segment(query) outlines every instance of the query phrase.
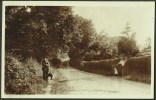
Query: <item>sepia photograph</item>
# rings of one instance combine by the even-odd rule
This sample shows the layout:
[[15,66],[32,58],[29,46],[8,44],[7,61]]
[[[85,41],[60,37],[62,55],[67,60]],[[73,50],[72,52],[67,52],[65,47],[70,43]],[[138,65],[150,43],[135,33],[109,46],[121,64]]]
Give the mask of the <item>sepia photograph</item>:
[[155,2],[151,1],[133,2],[127,1],[123,2],[119,1],[113,1],[109,2],[107,1],[2,1],[2,36],[1,79],[1,94],[2,98],[82,98],[80,99],[88,98],[93,99],[97,98],[108,99],[150,99],[154,98],[154,34],[155,12]]

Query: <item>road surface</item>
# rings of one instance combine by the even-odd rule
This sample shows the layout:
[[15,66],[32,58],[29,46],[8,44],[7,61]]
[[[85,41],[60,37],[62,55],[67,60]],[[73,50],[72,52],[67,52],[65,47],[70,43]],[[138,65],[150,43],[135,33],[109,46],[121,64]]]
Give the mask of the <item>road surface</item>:
[[146,98],[151,97],[151,90],[150,92],[151,85],[138,82],[129,81],[119,77],[113,76],[107,76],[99,75],[82,71],[70,67],[68,68],[61,68],[57,69],[54,73],[53,80],[48,79],[48,85],[46,89],[46,94],[50,94],[53,95],[57,94],[74,95],[74,96],[81,95],[80,99],[81,98],[83,98],[83,95],[88,95],[89,97],[93,97],[112,98]]

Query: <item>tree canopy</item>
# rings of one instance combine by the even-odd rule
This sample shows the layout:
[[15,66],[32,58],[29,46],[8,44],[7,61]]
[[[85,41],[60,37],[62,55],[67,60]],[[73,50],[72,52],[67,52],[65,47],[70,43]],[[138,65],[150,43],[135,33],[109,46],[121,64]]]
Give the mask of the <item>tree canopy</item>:
[[58,52],[62,51],[68,54],[69,58],[74,61],[78,62],[82,60],[98,60],[114,58],[120,55],[124,54],[126,57],[131,55],[135,56],[138,51],[136,44],[135,35],[137,33],[132,33],[131,28],[127,23],[121,37],[109,37],[107,32],[103,30],[98,34],[91,20],[86,19],[78,15],[73,15],[72,7],[68,6],[7,6],[5,11],[6,15],[5,37],[6,41],[6,51],[12,50],[16,51],[20,54],[25,58],[32,56],[40,60],[46,56],[53,57],[57,58]]
[[7,6],[6,9],[6,50],[15,49],[20,49],[24,53],[28,52],[25,50],[31,50],[34,52],[34,56],[40,59],[46,55],[52,56],[56,56],[59,49],[60,50],[64,50],[68,51],[77,50],[83,52],[85,51],[90,44],[91,40],[91,36],[95,33],[92,22],[77,15],[73,15],[72,11],[72,7],[58,6],[45,6],[47,7],[41,6],[26,6],[28,7],[22,6],[13,7],[11,6]]
[[123,32],[122,33],[121,32],[122,36],[120,36],[120,38],[117,45],[118,45],[118,54],[121,55],[129,57],[131,56],[135,56],[139,51],[139,50],[136,44],[136,40],[135,39],[136,33],[134,33],[131,31],[131,27],[130,27],[129,23],[127,23],[125,28]]

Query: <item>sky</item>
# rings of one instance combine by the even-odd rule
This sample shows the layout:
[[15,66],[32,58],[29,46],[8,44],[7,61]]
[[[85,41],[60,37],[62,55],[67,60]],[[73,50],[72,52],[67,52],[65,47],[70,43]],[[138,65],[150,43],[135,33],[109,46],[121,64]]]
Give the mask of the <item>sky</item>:
[[125,6],[115,5],[109,6],[77,6],[73,7],[74,14],[77,14],[85,18],[92,20],[92,21],[97,32],[98,33],[102,30],[106,30],[104,31],[109,33],[107,34],[110,36],[116,36],[121,35],[121,33],[124,29],[126,25],[127,22],[129,22],[132,30],[132,32],[136,32],[136,40],[139,47],[143,47],[147,38],[148,37],[152,38],[151,37],[154,33],[154,7],[149,5],[150,6],[140,5]]

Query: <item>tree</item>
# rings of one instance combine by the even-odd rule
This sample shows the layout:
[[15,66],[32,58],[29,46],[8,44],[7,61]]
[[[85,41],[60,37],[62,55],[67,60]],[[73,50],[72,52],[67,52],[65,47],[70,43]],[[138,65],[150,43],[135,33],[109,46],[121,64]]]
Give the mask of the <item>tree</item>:
[[[100,60],[107,59],[116,58],[118,55],[117,51],[118,52],[117,46],[118,38],[119,37],[112,37],[108,36],[108,33],[104,30],[103,30],[98,34],[94,35],[94,37],[95,37],[93,41],[94,41],[90,47],[90,53],[89,51],[85,59],[86,60],[88,60],[88,59],[89,58],[90,61],[91,60]],[[88,55],[90,54],[93,56]],[[89,57],[91,57],[93,58],[90,58]]]
[[56,55],[58,50],[58,49],[63,48],[65,44],[64,39],[65,33],[69,28],[66,24],[67,18],[72,15],[72,12],[71,7],[57,6],[46,7],[42,6],[35,6],[31,7],[19,6],[12,7],[8,6],[7,8],[6,6],[6,49],[13,49],[17,48],[22,50],[28,50],[30,49],[34,51],[37,58],[40,57],[42,58],[43,56],[48,55]]
[[92,42],[93,34],[95,34],[96,31],[95,30],[91,21],[83,18],[84,17],[81,17],[77,15],[76,16],[72,16],[72,18],[70,18],[70,20],[72,24],[70,33],[72,33],[68,36],[70,36],[70,40],[67,41],[67,44],[69,48],[69,52],[68,54],[70,58],[71,62],[71,63],[74,62],[73,64],[76,64],[76,62],[78,66],[79,63],[84,57],[86,53],[89,49],[89,45],[90,46]]
[[30,14],[31,13],[27,12],[28,7],[20,6],[7,6],[6,9],[6,18],[5,22],[6,24],[5,28],[6,44],[5,49],[6,47],[6,51],[13,49],[13,51],[18,50],[19,53],[23,55],[24,58],[27,58],[29,52],[32,48],[31,49],[32,41],[31,43],[32,39],[32,35],[28,33],[29,29],[26,29],[25,26],[26,25],[29,18],[30,18]]
[[152,38],[148,37],[147,38],[145,41],[144,51],[149,50],[151,50],[151,39]]
[[127,57],[134,56],[138,53],[134,53],[134,50],[138,50],[138,46],[137,48],[135,37],[136,33],[132,33],[131,28],[129,24],[130,23],[127,23],[125,29],[122,33],[122,37],[121,35],[120,38],[117,44],[118,46],[118,54],[120,55],[129,56]]

